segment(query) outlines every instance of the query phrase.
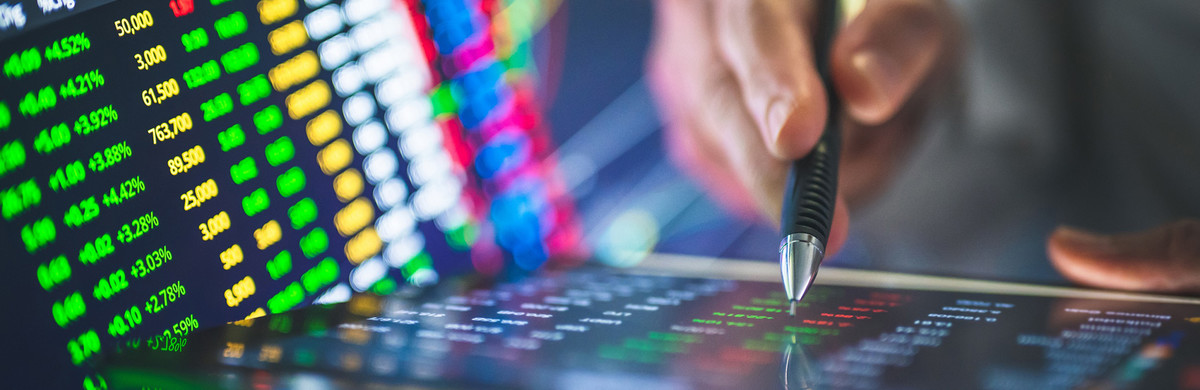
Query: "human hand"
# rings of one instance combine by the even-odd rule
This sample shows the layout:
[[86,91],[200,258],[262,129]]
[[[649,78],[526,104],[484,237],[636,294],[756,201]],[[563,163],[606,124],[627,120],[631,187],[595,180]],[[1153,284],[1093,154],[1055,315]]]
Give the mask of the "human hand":
[[1069,279],[1082,284],[1104,288],[1169,293],[1200,293],[1200,220],[1184,219],[1142,232],[1113,235],[1101,235],[1062,226],[1052,233],[1048,241],[1048,254],[1056,268]]
[[[668,126],[666,133],[669,154],[721,202],[740,215],[758,215],[778,224],[788,164],[808,153],[818,141],[826,121],[826,94],[813,63],[811,47],[816,1],[763,0],[659,0],[656,9],[656,33],[647,70]],[[840,30],[831,47],[830,57],[833,83],[846,106],[839,193],[828,250],[834,253],[845,239],[848,225],[847,202],[857,204],[882,187],[898,159],[904,154],[920,116],[933,72],[944,67],[954,38],[951,12],[941,0],[869,0],[859,14]]]

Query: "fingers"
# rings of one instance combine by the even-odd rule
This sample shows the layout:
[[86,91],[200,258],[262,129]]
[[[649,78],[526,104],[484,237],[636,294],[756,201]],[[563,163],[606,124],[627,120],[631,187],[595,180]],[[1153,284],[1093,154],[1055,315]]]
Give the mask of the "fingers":
[[[734,91],[735,81],[714,51],[709,24],[709,7],[707,2],[688,0],[661,0],[656,3],[656,28],[647,65],[647,76],[653,91],[659,97],[655,101],[666,120],[664,134],[669,156],[687,173],[701,184],[719,202],[738,215],[754,218],[760,215],[759,205],[750,194],[749,187],[743,184],[738,175],[742,170],[736,171],[719,139],[711,118],[733,116],[740,119],[743,114],[732,110],[740,109],[740,105],[723,105],[719,102],[732,99],[724,96]],[[724,130],[731,132],[743,131],[745,126],[734,122],[734,128]]]
[[847,110],[855,120],[868,125],[877,125],[885,122],[894,116],[928,77],[946,47],[952,22],[949,8],[939,0],[874,0],[868,2],[859,15],[840,31],[832,49],[831,58],[834,82]]
[[824,126],[827,108],[824,89],[813,65],[809,28],[804,28],[811,17],[811,2],[800,2],[788,0],[725,0],[715,2],[712,16],[718,52],[735,76],[740,86],[744,106],[750,115],[763,144],[773,157],[782,160],[792,160],[805,156],[816,143]]
[[[690,0],[661,0],[656,3],[656,31],[648,63],[648,76],[662,112],[667,120],[666,139],[670,155],[685,171],[693,176],[721,202],[736,211],[751,211],[778,225],[788,164],[792,157],[780,158],[774,156],[760,131],[763,117],[756,118],[747,105],[756,89],[747,87],[721,53],[714,35],[720,28],[711,28],[720,18],[714,16],[731,5]],[[827,249],[830,255],[840,247],[846,236],[848,220],[845,204],[839,197]],[[793,150],[797,158],[806,154],[819,137],[824,118],[823,92],[817,90],[820,114],[806,115],[805,118],[818,118],[822,123],[812,125],[811,140]],[[797,38],[793,42],[800,58],[810,64],[806,40]],[[743,13],[744,17],[770,17],[760,9],[758,14]],[[807,36],[796,24],[787,28]],[[794,7],[784,2],[777,2],[772,5]],[[813,73],[813,85],[820,86]],[[768,100],[759,100],[765,108]]]
[[[827,106],[824,89],[814,66],[812,49],[813,3],[784,0],[723,0],[714,2],[712,16],[718,54],[738,79],[746,108],[770,154],[779,159],[794,159],[804,156],[816,144],[825,123]],[[853,119],[867,125],[882,124],[897,114],[935,67],[947,42],[951,21],[949,8],[940,0],[872,0],[838,34],[831,53],[834,82]]]
[[[711,34],[708,3],[689,0],[657,2],[656,33],[649,64],[651,84],[669,121],[667,130],[674,157],[682,158],[681,165],[711,189],[716,186],[716,194],[731,194],[740,196],[717,196],[726,199],[746,198],[763,215],[778,221],[786,168],[785,162],[771,157],[756,131],[754,122],[745,110],[738,81],[716,52]],[[727,187],[741,187],[741,191],[731,190]]]
[[756,209],[775,225],[779,222],[780,213],[788,164],[771,156],[755,131],[753,121],[740,104],[742,97],[736,81],[726,68],[721,75],[718,67],[713,67],[714,74],[708,79],[713,82],[706,89],[706,96],[692,112],[696,120],[692,122],[692,134],[700,149],[708,151],[707,155],[701,157],[723,162],[737,180],[734,184],[745,189]]
[[1066,277],[1080,283],[1098,287],[1131,290],[1181,293],[1200,293],[1200,220],[1182,220],[1143,232],[1115,235],[1100,235],[1062,226],[1049,237],[1048,253],[1053,263]]
[[[789,159],[779,159],[771,155],[759,132],[755,120],[745,107],[744,89],[735,74],[718,53],[713,37],[710,3],[692,0],[660,0],[656,5],[656,31],[647,67],[652,89],[658,97],[656,101],[667,120],[665,139],[670,157],[726,206],[736,211],[748,212],[778,225]],[[831,256],[845,239],[848,223],[845,205],[839,197],[827,250]]]

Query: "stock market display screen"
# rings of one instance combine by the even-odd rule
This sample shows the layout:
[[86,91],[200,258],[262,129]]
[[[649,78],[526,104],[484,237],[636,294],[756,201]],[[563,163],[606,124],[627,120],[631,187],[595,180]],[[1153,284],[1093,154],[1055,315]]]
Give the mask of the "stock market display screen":
[[778,283],[631,275],[579,270],[484,288],[452,283],[431,291],[382,297],[361,294],[340,305],[318,306],[198,332],[183,353],[143,350],[115,356],[102,370],[109,385],[122,388],[286,388],[409,389],[434,388],[693,389],[1037,389],[1078,388],[1121,389],[1193,389],[1200,385],[1200,304],[989,294],[826,285],[814,285],[792,318]]
[[3,313],[13,370],[44,378],[44,387],[102,388],[104,381],[93,374],[93,360],[104,351],[126,348],[178,351],[193,330],[323,302],[345,301],[354,292],[389,293],[405,285],[430,285],[447,275],[532,270],[579,251],[572,206],[555,177],[550,144],[535,94],[532,42],[547,9],[535,0],[29,0],[0,2],[0,240],[5,248]]

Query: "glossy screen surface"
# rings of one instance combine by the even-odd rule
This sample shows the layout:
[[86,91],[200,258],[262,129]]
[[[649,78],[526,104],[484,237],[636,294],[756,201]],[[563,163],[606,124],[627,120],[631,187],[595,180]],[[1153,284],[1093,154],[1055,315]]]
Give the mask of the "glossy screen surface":
[[424,294],[402,293],[389,298],[358,296],[347,303],[250,320],[193,335],[181,352],[137,351],[112,357],[104,371],[110,385],[239,388],[391,388],[404,385],[421,387],[612,388],[961,388],[1014,389],[1095,386],[1117,388],[1171,388],[1200,386],[1200,357],[1195,340],[1200,336],[1200,307],[1190,305],[815,285],[795,317],[789,317],[777,283],[621,275],[600,271],[579,271],[475,290],[454,283]]

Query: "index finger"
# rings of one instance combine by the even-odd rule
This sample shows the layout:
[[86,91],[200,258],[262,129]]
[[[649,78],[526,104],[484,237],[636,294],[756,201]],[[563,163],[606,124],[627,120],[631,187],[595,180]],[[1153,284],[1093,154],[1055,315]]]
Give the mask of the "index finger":
[[761,0],[755,1],[725,0],[716,2],[714,12],[717,47],[723,59],[739,81],[746,110],[750,113],[768,150],[776,159],[790,160],[802,157],[810,151],[817,141],[825,124],[827,107],[824,88],[814,66],[810,41],[813,12],[812,2],[799,2],[787,0]]

